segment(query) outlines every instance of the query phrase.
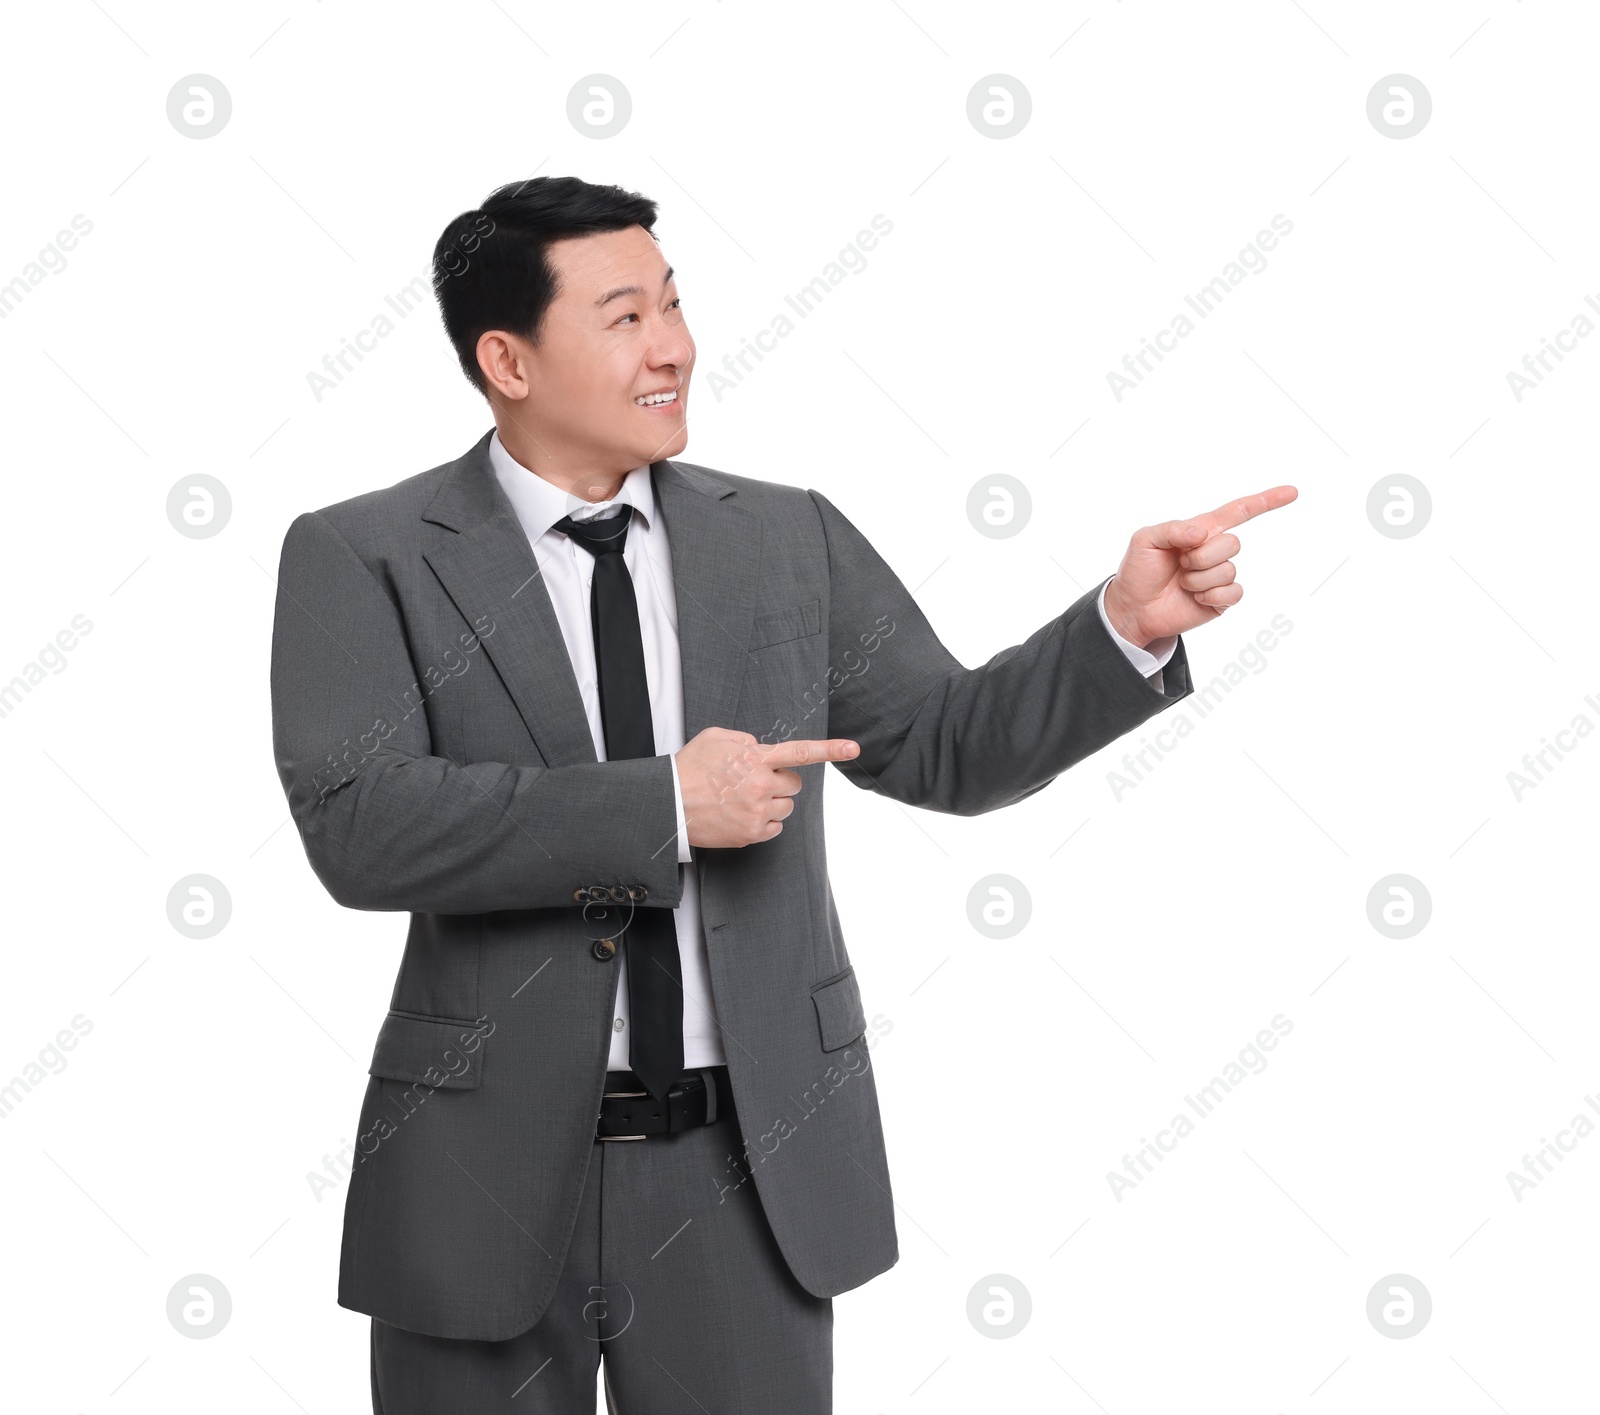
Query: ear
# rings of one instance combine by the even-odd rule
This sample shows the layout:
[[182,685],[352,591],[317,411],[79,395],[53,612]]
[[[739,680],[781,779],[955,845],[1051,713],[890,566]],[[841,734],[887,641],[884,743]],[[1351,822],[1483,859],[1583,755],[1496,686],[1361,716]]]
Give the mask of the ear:
[[475,349],[478,365],[489,387],[509,401],[522,402],[531,393],[522,342],[502,331],[492,330],[481,334]]

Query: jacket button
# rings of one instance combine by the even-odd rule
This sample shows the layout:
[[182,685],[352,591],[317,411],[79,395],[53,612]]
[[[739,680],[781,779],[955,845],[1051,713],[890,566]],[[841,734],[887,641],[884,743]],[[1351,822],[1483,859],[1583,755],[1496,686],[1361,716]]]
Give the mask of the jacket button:
[[647,898],[648,892],[647,887],[640,885],[628,886],[628,893],[631,900],[636,903],[642,902]]
[[579,905],[587,903],[589,899],[589,891],[587,887],[580,887],[574,891],[573,897],[574,903]]
[[608,894],[611,901],[618,903],[628,902],[629,892],[625,886],[619,885],[609,886]]
[[615,941],[611,939],[599,939],[594,942],[592,949],[593,955],[602,962],[608,960],[614,956],[616,949]]

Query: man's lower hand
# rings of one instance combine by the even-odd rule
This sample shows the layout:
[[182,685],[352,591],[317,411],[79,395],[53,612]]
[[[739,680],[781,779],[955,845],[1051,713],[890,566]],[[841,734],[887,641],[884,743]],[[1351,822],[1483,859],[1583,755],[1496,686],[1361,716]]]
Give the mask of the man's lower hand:
[[738,848],[774,838],[783,829],[782,822],[796,809],[792,798],[801,790],[802,778],[792,767],[821,762],[848,760],[860,755],[858,743],[848,739],[797,740],[765,745],[749,733],[711,726],[695,736],[675,755],[690,845],[718,848]]

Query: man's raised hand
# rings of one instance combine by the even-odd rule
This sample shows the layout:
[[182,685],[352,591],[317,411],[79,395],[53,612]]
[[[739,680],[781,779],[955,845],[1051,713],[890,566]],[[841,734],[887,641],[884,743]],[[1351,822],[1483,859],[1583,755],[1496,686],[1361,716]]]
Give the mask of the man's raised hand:
[[1134,533],[1122,563],[1105,592],[1106,614],[1119,634],[1140,647],[1195,627],[1219,616],[1244,596],[1231,557],[1238,553],[1241,543],[1229,528],[1296,500],[1299,491],[1293,485],[1282,485],[1226,504],[1189,520],[1176,520],[1145,527]]
[[782,831],[782,821],[795,810],[792,798],[801,790],[802,779],[794,767],[813,763],[852,759],[859,754],[859,745],[850,739],[796,740],[766,745],[747,732],[710,726],[698,734],[675,755],[690,845],[733,849],[772,839]]

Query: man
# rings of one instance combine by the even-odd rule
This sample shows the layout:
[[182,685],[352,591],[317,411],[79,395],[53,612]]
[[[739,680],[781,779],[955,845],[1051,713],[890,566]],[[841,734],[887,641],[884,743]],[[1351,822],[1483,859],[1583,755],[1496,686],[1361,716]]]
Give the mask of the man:
[[508,185],[448,225],[435,250],[435,289],[464,373],[487,400],[496,426],[454,462],[294,520],[283,547],[271,666],[276,762],[312,868],[341,905],[411,913],[404,957],[372,1059],[345,1219],[339,1303],[370,1316],[375,1412],[592,1411],[602,1352],[608,1408],[634,1415],[831,1411],[832,1297],[891,1267],[899,1255],[863,1000],[827,880],[821,792],[827,762],[858,786],[907,804],[970,816],[1016,802],[1191,691],[1181,634],[1239,602],[1229,526],[1294,498],[1291,486],[1136,533],[1119,571],[1032,635],[973,671],[956,661],[869,540],[822,494],[682,463],[694,346],[647,198],[569,177]]

